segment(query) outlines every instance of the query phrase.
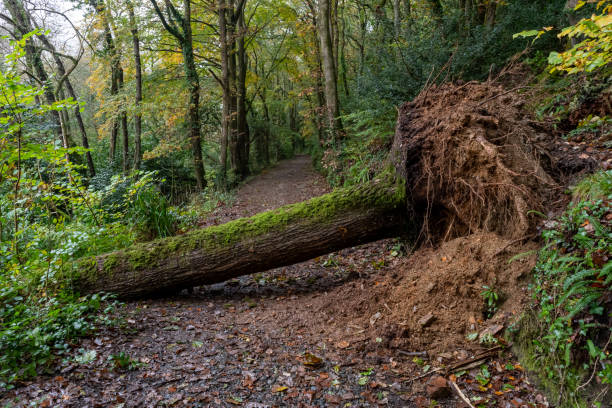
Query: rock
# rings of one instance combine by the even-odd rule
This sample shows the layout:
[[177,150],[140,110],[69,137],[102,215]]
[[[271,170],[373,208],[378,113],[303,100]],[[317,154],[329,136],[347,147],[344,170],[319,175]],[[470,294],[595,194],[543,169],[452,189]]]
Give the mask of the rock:
[[426,327],[430,325],[435,319],[434,315],[430,313],[421,318],[418,322],[419,325],[423,327]]
[[451,353],[447,352],[444,352],[439,354],[439,357],[449,360],[453,358],[453,355]]
[[461,349],[459,350],[458,350],[453,353],[455,356],[457,360],[461,361],[466,359],[470,356],[469,355],[466,350]]
[[342,395],[342,400],[346,401],[349,400],[355,399],[355,395],[352,393],[350,392],[348,392]]
[[480,337],[479,335],[480,340],[481,340],[487,336],[494,336],[498,334],[504,327],[504,325],[500,324],[496,325],[493,325],[488,327],[480,333]]
[[441,376],[433,376],[427,383],[426,387],[426,391],[429,397],[433,399],[445,398],[451,395],[451,390],[447,383],[446,379]]
[[375,324],[377,320],[379,320],[382,316],[380,312],[376,312],[373,316],[372,315],[369,321],[371,326]]

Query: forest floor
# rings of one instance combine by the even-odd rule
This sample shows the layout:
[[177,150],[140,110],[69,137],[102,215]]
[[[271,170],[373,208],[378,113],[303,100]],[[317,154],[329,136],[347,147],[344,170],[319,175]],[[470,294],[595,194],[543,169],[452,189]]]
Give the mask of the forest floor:
[[[422,248],[408,256],[398,240],[385,240],[345,250],[300,264],[156,299],[128,302],[116,313],[122,324],[101,329],[93,338],[83,340],[52,374],[24,383],[0,398],[1,406],[132,407],[179,406],[309,407],[314,406],[467,407],[458,394],[463,393],[475,406],[520,407],[548,407],[545,397],[539,393],[499,336],[524,305],[529,274],[535,257],[526,257],[508,264],[510,256],[535,248],[535,244],[512,243],[492,234],[478,233],[446,242],[438,248]],[[298,156],[260,174],[241,187],[233,205],[218,208],[205,223],[216,224],[320,195],[330,190],[323,177],[315,172],[308,156]],[[487,318],[482,285],[489,284],[505,300],[493,317]],[[455,381],[460,392],[450,389],[446,380]]]

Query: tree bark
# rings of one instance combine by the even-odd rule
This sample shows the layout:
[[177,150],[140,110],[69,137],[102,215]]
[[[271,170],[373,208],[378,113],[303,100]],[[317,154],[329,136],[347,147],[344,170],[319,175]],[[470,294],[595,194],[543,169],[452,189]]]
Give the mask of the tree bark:
[[[120,118],[122,134],[122,169],[124,173],[127,173],[129,169],[129,136],[127,118],[127,114],[124,108],[122,106],[120,114]],[[117,84],[119,90],[123,89],[124,85],[124,74],[123,70],[120,66],[117,72]]]
[[133,47],[133,52],[135,71],[135,97],[134,132],[134,163],[133,167],[136,169],[140,169],[142,158],[142,144],[141,140],[142,126],[142,114],[141,110],[142,98],[142,66],[140,52],[140,44],[133,5],[131,1],[127,1]]
[[222,102],[222,113],[220,153],[220,183],[223,188],[227,187],[227,157],[228,143],[230,128],[230,122],[231,94],[229,72],[229,47],[227,35],[226,21],[226,4],[225,0],[218,0],[218,19],[220,43],[221,63],[221,72]]
[[[30,73],[36,78],[43,87],[43,93],[46,103],[50,105],[56,102],[53,86],[50,81],[41,56],[41,50],[36,48],[34,44],[34,40],[31,36],[26,42],[24,48],[28,62],[32,67],[34,72]],[[15,25],[15,29],[17,34],[20,38],[33,30],[30,18],[24,5],[21,0],[4,0],[3,2],[6,8],[9,12]],[[52,110],[50,113],[56,135],[61,138],[64,145],[68,144],[66,136],[62,131],[61,119],[58,111]]]
[[199,77],[196,69],[193,49],[193,45],[191,25],[191,5],[190,0],[184,0],[184,10],[183,25],[184,41],[182,47],[185,71],[187,78],[190,96],[189,105],[189,118],[190,138],[196,182],[198,190],[202,191],[206,186],[201,147],[201,135],[199,111],[199,94],[200,90]]
[[314,65],[311,69],[314,75],[315,89],[318,104],[315,110],[315,125],[317,129],[320,144],[322,147],[325,143],[324,124],[326,115],[323,113],[326,111],[326,107],[324,91],[322,80],[323,75],[322,71],[320,47],[320,42],[318,38],[318,22],[316,8],[312,1],[307,1],[306,3],[310,9],[311,18],[313,30],[312,31],[312,37],[315,60]]
[[497,2],[493,0],[490,0],[487,4],[486,8],[485,23],[489,28],[492,28],[495,24],[496,18]]
[[337,89],[337,73],[333,49],[330,19],[330,0],[319,0],[318,28],[320,44],[321,59],[325,81],[325,96],[327,107],[328,124],[331,135],[332,143],[336,142],[343,130],[342,123],[339,114],[339,105]]
[[78,259],[69,271],[74,287],[83,294],[104,291],[116,293],[122,298],[134,298],[224,281],[229,279],[307,260],[333,251],[383,238],[396,236],[403,225],[405,194],[404,184],[378,180],[356,188],[339,190],[305,202],[287,206],[249,218],[239,219],[226,224],[198,230],[179,236],[136,245],[121,251],[95,257]]
[[[110,83],[110,93],[112,97],[118,94],[119,90],[118,82],[119,72],[122,69],[120,63],[120,58],[116,49],[106,8],[103,1],[97,0],[98,1],[93,1],[96,11],[101,18],[104,29],[104,51],[109,55],[110,59],[111,76]],[[112,125],[109,146],[109,161],[112,165],[115,160],[116,147],[119,130],[119,119],[115,117]]]
[[243,180],[248,176],[249,170],[250,134],[247,118],[246,95],[247,55],[245,51],[245,42],[246,26],[244,18],[244,13],[246,0],[242,2],[242,9],[236,10],[237,16],[237,26],[238,30],[237,43],[237,74],[236,81],[237,103],[237,111],[238,155],[239,161],[237,164],[237,175],[239,180]]
[[393,0],[394,28],[395,38],[396,40],[400,38],[401,34],[401,19],[400,0]]

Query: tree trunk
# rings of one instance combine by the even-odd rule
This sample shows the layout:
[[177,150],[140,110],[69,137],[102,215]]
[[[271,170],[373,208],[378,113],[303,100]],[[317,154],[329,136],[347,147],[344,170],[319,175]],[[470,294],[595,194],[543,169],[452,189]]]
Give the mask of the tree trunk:
[[270,154],[269,149],[271,133],[270,119],[269,110],[265,94],[265,90],[263,90],[258,93],[262,103],[264,122],[265,122],[264,131],[259,142],[262,162],[264,166],[268,166],[270,163]]
[[191,25],[191,5],[190,0],[184,0],[184,9],[183,28],[184,40],[181,48],[183,53],[185,73],[187,78],[190,96],[188,114],[189,117],[190,139],[196,183],[198,190],[201,191],[206,187],[206,182],[201,147],[201,135],[199,111],[199,94],[200,90],[199,77],[196,69],[193,49],[193,45]]
[[305,202],[287,206],[249,218],[239,219],[226,224],[198,230],[179,236],[136,245],[124,250],[100,256],[83,258],[75,262],[72,274],[74,288],[83,293],[103,291],[116,293],[123,298],[141,297],[195,286],[220,282],[246,274],[250,274],[300,262],[340,249],[396,235],[403,224],[405,191],[403,185],[379,180],[356,188],[339,190]]
[[490,1],[489,1],[486,7],[485,24],[490,28],[492,28],[495,24],[496,18],[497,2],[492,0]]
[[[56,102],[53,85],[50,81],[41,56],[41,51],[36,49],[34,44],[34,40],[31,36],[26,42],[24,48],[29,66],[30,63],[34,71],[29,74],[34,75],[43,88],[43,93],[47,104],[51,105]],[[9,12],[15,25],[16,35],[20,38],[33,30],[32,23],[25,7],[21,0],[4,0],[4,5]],[[50,115],[56,135],[62,138],[62,143],[66,144],[65,134],[62,133],[62,129],[61,120],[59,112],[52,110]]]
[[248,176],[249,171],[248,167],[250,144],[250,137],[247,119],[246,94],[247,55],[245,51],[245,42],[244,40],[246,29],[244,18],[244,8],[235,11],[238,15],[237,22],[238,33],[237,42],[237,64],[236,68],[237,72],[236,82],[237,102],[237,112],[238,152],[237,175],[240,181],[244,179]]
[[230,120],[231,94],[229,72],[229,59],[228,42],[226,24],[226,5],[225,0],[218,0],[218,16],[221,58],[221,68],[222,106],[220,156],[220,184],[223,188],[227,188],[227,159],[228,141],[230,129]]
[[[119,70],[121,69],[119,57],[117,53],[105,9],[103,3],[97,3],[102,5],[98,12],[100,13],[104,21],[104,28],[105,50],[110,56],[111,77],[110,92],[111,97],[117,95],[119,90],[118,84]],[[109,147],[109,160],[112,165],[115,159],[116,147],[119,128],[119,118],[113,118],[113,124],[111,129],[111,133]]]
[[[66,70],[63,61],[56,51],[55,47],[43,33],[39,33],[37,37],[50,51],[55,62],[59,78],[63,78],[66,74]],[[85,149],[89,149],[89,143],[87,134],[81,112],[81,108],[78,104],[74,110],[75,117],[81,134],[81,139],[82,145]],[[69,77],[66,77],[64,81],[64,86],[69,96],[76,102],[79,101],[77,97]],[[85,152],[89,178],[95,176],[95,169],[92,157],[90,151]]]
[[134,10],[132,2],[127,1],[133,47],[133,53],[135,69],[135,103],[134,126],[134,168],[139,170],[142,159],[142,145],[141,141],[142,125],[142,114],[141,110],[142,96],[142,68],[140,52],[140,45]]
[[[156,0],[150,0],[156,13],[160,19],[164,27],[178,42],[181,48],[184,62],[183,63],[189,95],[188,116],[189,135],[192,153],[194,172],[196,180],[197,190],[202,191],[206,186],[206,182],[201,149],[201,135],[199,109],[199,93],[200,89],[199,76],[196,68],[193,47],[193,42],[191,24],[191,4],[190,0],[183,0],[183,15],[176,9],[170,0],[165,0],[166,11],[170,17],[167,20]],[[177,20],[180,25],[177,25]]]
[[339,106],[337,88],[337,73],[335,65],[335,60],[333,52],[333,47],[332,38],[330,30],[330,0],[319,0],[319,11],[318,26],[320,45],[321,59],[325,81],[325,96],[326,100],[328,121],[332,142],[335,143],[342,131],[342,123],[339,114]]
[[[129,138],[127,118],[127,114],[123,107],[121,109],[120,116],[122,135],[122,169],[124,173],[127,173],[129,169]],[[117,72],[117,82],[119,90],[123,89],[124,85],[124,71],[120,66]]]
[[235,175],[237,174],[240,161],[239,154],[238,129],[237,118],[237,93],[236,86],[237,78],[236,55],[236,27],[235,12],[233,4],[233,0],[226,0],[226,32],[228,56],[228,83],[230,94],[229,117],[229,146],[231,167]]
[[401,19],[400,0],[393,0],[394,27],[395,39],[397,40],[400,38],[401,34]]

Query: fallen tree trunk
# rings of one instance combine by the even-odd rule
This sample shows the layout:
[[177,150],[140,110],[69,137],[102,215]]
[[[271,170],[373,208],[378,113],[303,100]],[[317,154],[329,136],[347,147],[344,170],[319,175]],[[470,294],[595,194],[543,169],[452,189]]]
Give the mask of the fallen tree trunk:
[[70,267],[71,281],[74,287],[83,294],[101,291],[112,292],[123,298],[141,297],[206,284],[216,283],[240,276],[300,262],[341,249],[383,238],[396,236],[405,218],[405,189],[403,184],[382,180],[377,180],[369,184],[350,189],[341,189],[320,197],[221,225],[194,231],[178,236],[135,245],[123,250],[99,256],[79,259]]
[[[395,168],[395,177],[388,174],[383,179],[361,186],[339,190],[321,197],[222,225],[194,231],[184,235],[132,246],[124,250],[75,261],[69,271],[74,288],[83,293],[102,291],[114,292],[123,297],[140,297],[157,293],[219,282],[239,276],[303,261],[347,247],[397,235],[400,229],[418,234],[420,240],[433,243],[481,230],[492,231],[512,239],[519,239],[531,233],[535,224],[530,210],[544,211],[543,202],[549,202],[560,189],[551,175],[558,173],[562,167],[544,145],[555,146],[553,139],[543,133],[542,125],[528,120],[521,108],[524,97],[491,83],[470,82],[463,85],[448,84],[427,89],[413,101],[400,107],[394,142],[389,159]],[[586,162],[572,168],[572,172],[590,168]]]

